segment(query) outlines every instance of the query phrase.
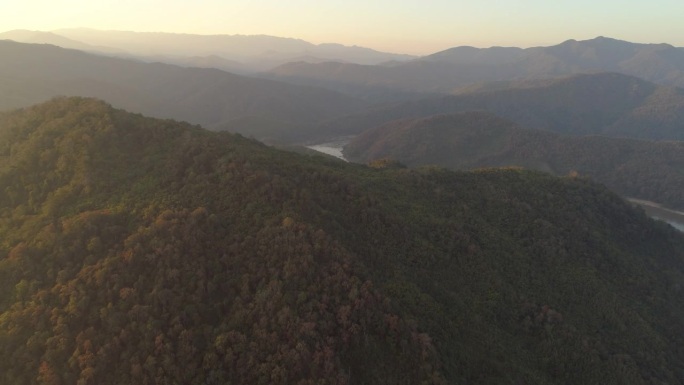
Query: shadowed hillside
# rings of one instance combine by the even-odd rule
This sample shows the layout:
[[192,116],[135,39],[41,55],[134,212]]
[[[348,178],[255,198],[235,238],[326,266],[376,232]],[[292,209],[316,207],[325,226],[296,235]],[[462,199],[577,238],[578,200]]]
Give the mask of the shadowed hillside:
[[458,114],[392,122],[365,132],[357,137],[345,147],[344,153],[347,159],[354,161],[369,162],[376,159],[389,158],[410,166],[435,165],[461,170],[486,167],[517,166],[544,171],[559,175],[574,173],[589,177],[624,195],[659,202],[678,209],[684,209],[684,142],[654,142],[632,139],[595,136],[572,137],[536,130],[526,129],[490,113],[478,112],[467,112]]
[[515,83],[501,88],[475,89],[471,92],[450,96],[430,98],[375,108],[327,122],[320,127],[319,132],[334,136],[356,134],[396,119],[417,118],[433,115],[470,111],[488,111],[526,127],[570,135],[602,135],[660,140],[684,140],[684,89],[663,87],[629,76],[611,73],[577,75],[560,79]]

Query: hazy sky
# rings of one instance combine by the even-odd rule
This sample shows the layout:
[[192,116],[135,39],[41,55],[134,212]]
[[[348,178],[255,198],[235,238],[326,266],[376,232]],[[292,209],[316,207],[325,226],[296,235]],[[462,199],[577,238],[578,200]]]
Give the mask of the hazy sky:
[[103,29],[211,34],[261,34],[300,38],[314,43],[335,42],[350,45],[360,45],[386,51],[420,54],[430,53],[457,45],[490,46],[527,46],[556,44],[568,39],[589,39],[600,35],[636,42],[664,42],[684,47],[684,0],[385,0],[92,0],[0,0],[0,32],[13,29],[50,30],[61,28],[85,27]]

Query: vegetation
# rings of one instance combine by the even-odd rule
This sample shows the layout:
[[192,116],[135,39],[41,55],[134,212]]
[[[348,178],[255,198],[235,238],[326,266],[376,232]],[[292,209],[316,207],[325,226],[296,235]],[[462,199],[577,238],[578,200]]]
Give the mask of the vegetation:
[[352,161],[369,162],[377,159],[390,158],[411,166],[434,165],[463,170],[483,167],[506,166],[517,166],[549,172],[560,176],[574,173],[591,178],[626,196],[658,202],[677,209],[684,209],[684,142],[659,142],[598,136],[566,136],[543,131],[526,129],[490,113],[478,112],[469,112],[451,115],[442,115],[419,119],[410,119],[389,123],[361,134],[345,147],[345,156]]
[[634,384],[681,383],[684,376],[684,298],[684,237],[666,225],[653,221],[604,188],[582,178],[559,178],[520,169],[493,169],[458,173],[436,168],[410,170],[392,162],[380,162],[373,168],[276,150],[240,136],[209,132],[186,124],[135,116],[93,99],[65,98],[0,116],[0,291],[0,384],[236,384],[245,383],[314,384],[423,383]]

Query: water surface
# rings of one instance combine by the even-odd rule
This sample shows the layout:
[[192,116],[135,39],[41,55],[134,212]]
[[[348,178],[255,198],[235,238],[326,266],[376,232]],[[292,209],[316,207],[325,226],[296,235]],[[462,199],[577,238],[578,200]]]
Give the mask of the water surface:
[[653,218],[664,221],[668,223],[680,231],[684,232],[684,212],[667,209],[654,202],[635,199],[627,199],[631,202],[634,203],[643,208],[646,213]]
[[323,143],[311,145],[307,146],[307,148],[323,153],[336,157],[343,160],[347,161],[344,156],[342,152],[344,146],[350,142],[353,137],[344,137]]

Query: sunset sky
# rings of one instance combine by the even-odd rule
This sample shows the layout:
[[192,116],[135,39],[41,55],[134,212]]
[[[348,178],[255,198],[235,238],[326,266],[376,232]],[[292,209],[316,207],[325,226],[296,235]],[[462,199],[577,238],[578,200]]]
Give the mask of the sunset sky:
[[425,54],[460,45],[487,46],[528,46],[556,44],[568,39],[582,40],[602,36],[643,43],[667,43],[684,47],[684,2],[680,0],[591,0],[470,0],[466,1],[450,0],[252,0],[244,1],[216,0],[0,0],[0,32],[14,29],[49,30],[64,28],[84,27],[100,29],[208,34],[260,34],[299,38],[315,43],[334,42],[349,45],[359,45],[385,51],[418,54]]

